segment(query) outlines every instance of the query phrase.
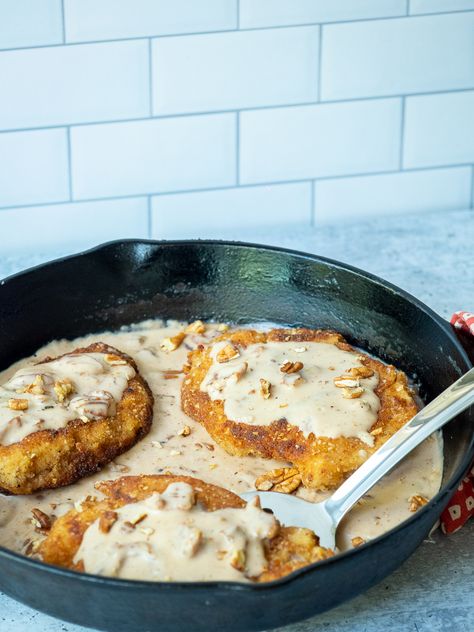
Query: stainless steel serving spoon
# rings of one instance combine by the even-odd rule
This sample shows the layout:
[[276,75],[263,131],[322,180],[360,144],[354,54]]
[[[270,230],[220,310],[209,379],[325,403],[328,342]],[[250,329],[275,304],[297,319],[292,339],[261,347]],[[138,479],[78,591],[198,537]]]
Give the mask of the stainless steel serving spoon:
[[256,496],[260,497],[262,507],[271,509],[280,522],[289,526],[299,526],[311,529],[319,536],[321,546],[334,549],[337,526],[343,517],[359,499],[408,454],[426,438],[460,413],[474,403],[474,367],[444,391],[401,428],[374,453],[339,487],[331,497],[319,503],[312,503],[285,493],[252,491],[241,494],[242,498],[249,500]]

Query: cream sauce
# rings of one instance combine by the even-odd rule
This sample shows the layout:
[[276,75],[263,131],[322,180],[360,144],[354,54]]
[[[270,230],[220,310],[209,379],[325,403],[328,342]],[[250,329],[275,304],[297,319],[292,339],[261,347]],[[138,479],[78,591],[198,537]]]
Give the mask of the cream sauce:
[[55,430],[65,427],[69,421],[79,418],[84,422],[107,417],[114,414],[116,403],[120,400],[129,380],[135,375],[135,371],[131,365],[116,355],[101,353],[66,354],[57,359],[37,365],[31,365],[18,369],[0,388],[0,445],[9,445],[20,441],[31,433],[46,429]]
[[[135,446],[99,472],[67,487],[25,497],[0,496],[0,545],[22,553],[43,536],[36,532],[31,519],[31,509],[38,508],[52,517],[62,515],[88,494],[97,495],[94,486],[95,481],[113,479],[125,475],[170,473],[192,476],[239,493],[253,489],[256,478],[267,471],[289,465],[281,461],[251,457],[236,457],[228,455],[213,441],[201,425],[191,420],[181,411],[180,402],[181,375],[176,376],[172,371],[180,371],[186,360],[189,349],[202,342],[208,342],[218,331],[210,326],[204,335],[188,335],[180,346],[173,352],[164,351],[159,347],[164,338],[176,335],[183,330],[183,323],[155,321],[143,322],[131,328],[91,335],[71,341],[54,341],[40,349],[34,357],[22,360],[0,374],[0,383],[7,381],[17,370],[48,355],[55,356],[98,341],[114,346],[134,358],[142,375],[148,382],[155,398],[153,425],[148,435]],[[442,446],[439,434],[428,439],[378,484],[351,510],[338,530],[338,547],[342,550],[350,549],[352,537],[368,539],[376,537],[412,515],[409,509],[409,498],[414,495],[421,495],[429,499],[439,490],[442,474]],[[324,495],[300,488],[297,494],[312,500],[319,500]],[[181,434],[186,424],[192,432],[187,437]]]
[[172,483],[162,494],[154,493],[143,501],[126,505],[116,510],[109,523],[102,525],[98,518],[86,531],[74,562],[83,561],[85,572],[129,579],[167,581],[200,581],[214,580],[245,581],[262,573],[266,565],[263,539],[272,537],[278,529],[275,518],[251,502],[244,508],[227,508],[209,512],[195,503],[193,488],[185,483]]
[[[228,419],[247,424],[266,425],[283,418],[290,424],[298,427],[306,437],[310,434],[320,437],[355,437],[372,447],[374,439],[368,432],[377,419],[380,402],[374,391],[378,383],[377,373],[365,378],[351,376],[351,370],[363,368],[356,352],[343,351],[334,345],[322,342],[274,342],[260,343],[238,348],[224,341],[212,345],[210,352],[213,362],[201,385],[201,390],[208,393],[212,400],[224,400],[224,411]],[[236,356],[226,361],[220,354],[225,353],[227,347]]]

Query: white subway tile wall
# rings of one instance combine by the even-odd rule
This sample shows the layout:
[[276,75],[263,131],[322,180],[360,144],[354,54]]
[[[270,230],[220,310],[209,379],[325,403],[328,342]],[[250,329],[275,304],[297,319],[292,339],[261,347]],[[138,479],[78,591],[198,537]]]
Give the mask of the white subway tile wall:
[[407,167],[423,167],[450,164],[474,163],[474,90],[470,91],[411,97],[406,100],[405,127],[404,164]]
[[[0,251],[68,244],[88,245],[121,236],[167,238],[218,236],[242,227],[308,225],[404,212],[446,211],[473,206],[474,154],[474,0],[172,0],[0,0],[0,225]],[[25,239],[23,226],[34,227]]]
[[310,182],[262,186],[239,187],[222,190],[156,196],[152,198],[152,237],[176,239],[193,237],[203,231],[209,236],[220,236],[222,232],[234,228],[238,224],[248,227],[260,227],[265,224],[269,226],[286,226],[290,220],[298,224],[308,224],[311,220],[312,198],[312,187]]
[[158,38],[153,41],[153,55],[152,59],[154,115],[222,110],[307,102],[311,103],[317,99],[319,57],[319,26],[297,28],[245,31],[230,33],[188,36],[183,47],[183,37]]

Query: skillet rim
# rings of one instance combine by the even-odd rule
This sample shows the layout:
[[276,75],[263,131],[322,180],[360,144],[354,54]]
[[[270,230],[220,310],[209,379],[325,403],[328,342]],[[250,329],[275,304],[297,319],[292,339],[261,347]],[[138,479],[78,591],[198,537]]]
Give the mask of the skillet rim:
[[[165,582],[129,580],[80,572],[53,565],[34,559],[0,546],[0,560],[5,557],[13,562],[44,572],[54,574],[73,580],[77,579],[99,587],[106,586],[124,590],[131,589],[159,589],[180,591],[217,589],[221,591],[242,591],[253,590],[264,591],[284,587],[301,576],[357,554],[409,525],[413,524],[436,505],[446,502],[468,468],[474,456],[474,432],[463,458],[454,473],[431,500],[414,514],[386,532],[356,548],[340,553],[332,557],[301,568],[277,580],[261,583],[246,583],[227,581]],[[150,239],[131,238],[112,240],[84,250],[43,262],[12,274],[0,280],[0,288],[18,278],[28,276],[44,268],[59,265],[68,260],[77,259],[127,245],[171,246],[214,246],[261,250],[286,254],[327,264],[331,267],[348,271],[359,277],[364,278],[409,302],[433,320],[454,345],[468,369],[473,366],[465,349],[456,336],[450,324],[433,310],[420,300],[396,285],[378,276],[346,263],[312,253],[276,246],[241,241],[210,239],[158,240]]]

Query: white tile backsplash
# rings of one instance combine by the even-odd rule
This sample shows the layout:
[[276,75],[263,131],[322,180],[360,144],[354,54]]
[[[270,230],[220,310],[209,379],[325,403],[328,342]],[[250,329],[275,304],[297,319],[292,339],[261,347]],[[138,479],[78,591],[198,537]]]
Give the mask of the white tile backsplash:
[[310,182],[278,185],[242,187],[223,190],[155,196],[152,201],[152,237],[159,239],[166,238],[218,237],[230,229],[235,229],[243,225],[250,227],[277,226],[308,224],[311,220],[311,203],[312,195]]
[[406,0],[240,0],[240,27],[245,28],[250,28],[270,26],[285,26],[294,24],[317,23],[399,16],[406,14]]
[[415,167],[467,163],[474,163],[474,91],[433,95],[427,95],[408,98],[406,103],[404,141],[404,166],[409,167]]
[[67,144],[66,129],[53,129],[11,133],[0,133],[0,207],[21,205],[68,200],[69,194]]
[[149,114],[148,47],[145,41],[127,41],[104,44],[94,44],[10,51],[0,54],[0,85],[5,86],[0,101],[0,129],[50,126],[92,121],[142,117]]
[[425,170],[383,175],[321,180],[316,184],[315,195],[316,204],[315,223],[328,223],[353,216],[381,216],[396,213],[452,210],[470,207],[471,183],[471,167],[466,167],[456,168]]
[[474,13],[454,13],[449,15],[418,17],[328,25],[323,27],[321,82],[322,100],[346,99],[458,89],[474,87]]
[[470,10],[474,9],[474,0],[409,0],[410,4],[410,14],[420,14],[455,11]]
[[0,49],[58,44],[63,41],[62,13],[61,0],[0,0]]
[[146,198],[127,199],[47,205],[40,208],[29,207],[14,209],[0,209],[0,256],[20,250],[37,249],[39,244],[44,250],[64,247],[83,248],[90,247],[102,242],[125,237],[144,238],[148,236],[148,203]]
[[72,42],[92,40],[101,40],[162,35],[180,33],[227,30],[236,28],[237,20],[237,0],[119,0],[64,0],[66,32],[66,40]]
[[76,199],[96,198],[201,188],[234,185],[236,181],[235,148],[235,113],[197,116],[114,124],[82,126],[71,129],[72,174],[73,194]]
[[309,27],[253,31],[157,39],[153,43],[154,111],[156,115],[177,113],[249,108],[257,106],[298,103],[316,101],[318,82],[319,27]]
[[[317,223],[382,214],[437,210],[444,213],[456,206],[473,206],[474,178],[474,0],[160,0],[0,0],[0,245],[21,243],[21,226],[33,227],[28,248],[76,236],[85,243],[136,234],[162,237],[219,236],[238,227],[283,226],[288,223],[312,224],[312,210]],[[41,216],[62,230],[43,230]]]
[[251,183],[324,177],[354,173],[385,171],[397,168],[399,156],[399,133],[401,122],[401,105],[399,99],[382,99],[372,101],[344,103],[242,112],[240,122],[240,171],[242,183]]

